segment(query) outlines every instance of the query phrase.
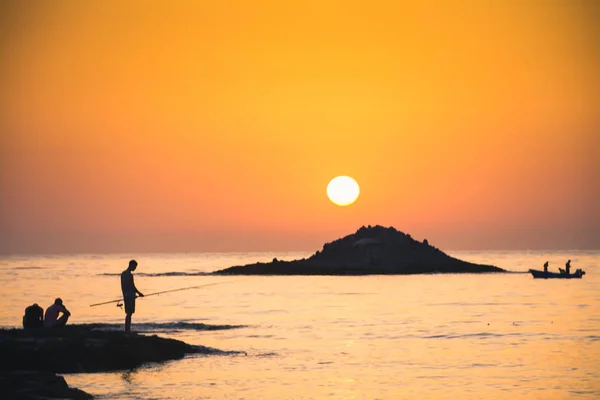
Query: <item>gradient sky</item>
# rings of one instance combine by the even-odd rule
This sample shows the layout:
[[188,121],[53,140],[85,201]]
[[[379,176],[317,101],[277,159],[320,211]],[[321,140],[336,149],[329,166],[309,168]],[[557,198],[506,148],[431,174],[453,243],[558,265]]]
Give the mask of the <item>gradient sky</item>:
[[[366,224],[391,226],[443,249],[600,249],[600,1],[552,0],[426,2],[374,1],[284,1],[138,2],[80,1],[3,1],[0,9],[0,253],[313,250]],[[361,195],[354,205],[344,208],[333,205],[326,196],[326,184],[337,175],[352,175],[361,186]]]

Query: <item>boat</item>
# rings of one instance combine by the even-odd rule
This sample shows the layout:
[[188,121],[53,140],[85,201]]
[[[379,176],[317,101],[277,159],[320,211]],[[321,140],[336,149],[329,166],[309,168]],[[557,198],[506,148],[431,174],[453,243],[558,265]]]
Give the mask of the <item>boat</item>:
[[563,270],[561,268],[560,272],[547,272],[540,270],[529,269],[529,272],[532,274],[533,278],[552,279],[550,278],[569,279],[580,279],[586,272],[581,269],[577,269],[574,273],[568,274]]

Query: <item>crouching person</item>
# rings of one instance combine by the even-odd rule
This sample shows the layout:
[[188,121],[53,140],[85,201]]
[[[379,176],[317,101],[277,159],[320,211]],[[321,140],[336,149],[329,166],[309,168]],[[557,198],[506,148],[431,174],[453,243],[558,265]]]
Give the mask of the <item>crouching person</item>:
[[23,328],[26,330],[39,329],[44,327],[43,319],[44,309],[36,303],[27,307],[25,310],[25,314],[23,317]]
[[[47,328],[60,327],[65,326],[71,313],[67,310],[60,298],[56,298],[54,304],[46,309],[44,321],[44,327]],[[62,316],[58,317],[61,312]]]

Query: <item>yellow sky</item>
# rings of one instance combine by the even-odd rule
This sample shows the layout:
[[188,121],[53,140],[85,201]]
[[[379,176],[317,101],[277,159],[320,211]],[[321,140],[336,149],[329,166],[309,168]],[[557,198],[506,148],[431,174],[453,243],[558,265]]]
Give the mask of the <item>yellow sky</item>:
[[[548,0],[427,2],[371,1],[252,1],[171,2],[71,1],[6,1],[0,7],[0,253],[43,252],[266,250],[315,249],[366,224],[392,226],[444,249],[600,248],[600,2]],[[342,209],[326,199],[327,182],[337,175],[352,175],[362,187],[356,204]]]

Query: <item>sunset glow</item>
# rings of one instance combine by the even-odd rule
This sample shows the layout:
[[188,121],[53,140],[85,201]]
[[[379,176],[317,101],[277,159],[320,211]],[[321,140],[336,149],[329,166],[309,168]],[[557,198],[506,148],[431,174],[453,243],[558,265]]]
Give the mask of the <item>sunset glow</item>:
[[[317,249],[326,241],[348,234],[363,225],[393,226],[445,249],[599,248],[600,230],[600,46],[599,1],[477,1],[429,3],[385,1],[354,2],[316,1],[285,2],[264,0],[248,2],[151,2],[142,7],[114,1],[5,2],[1,5],[0,80],[0,253],[65,252],[281,250]],[[323,195],[323,185],[340,171],[357,179],[366,197],[344,209],[333,208]]]

